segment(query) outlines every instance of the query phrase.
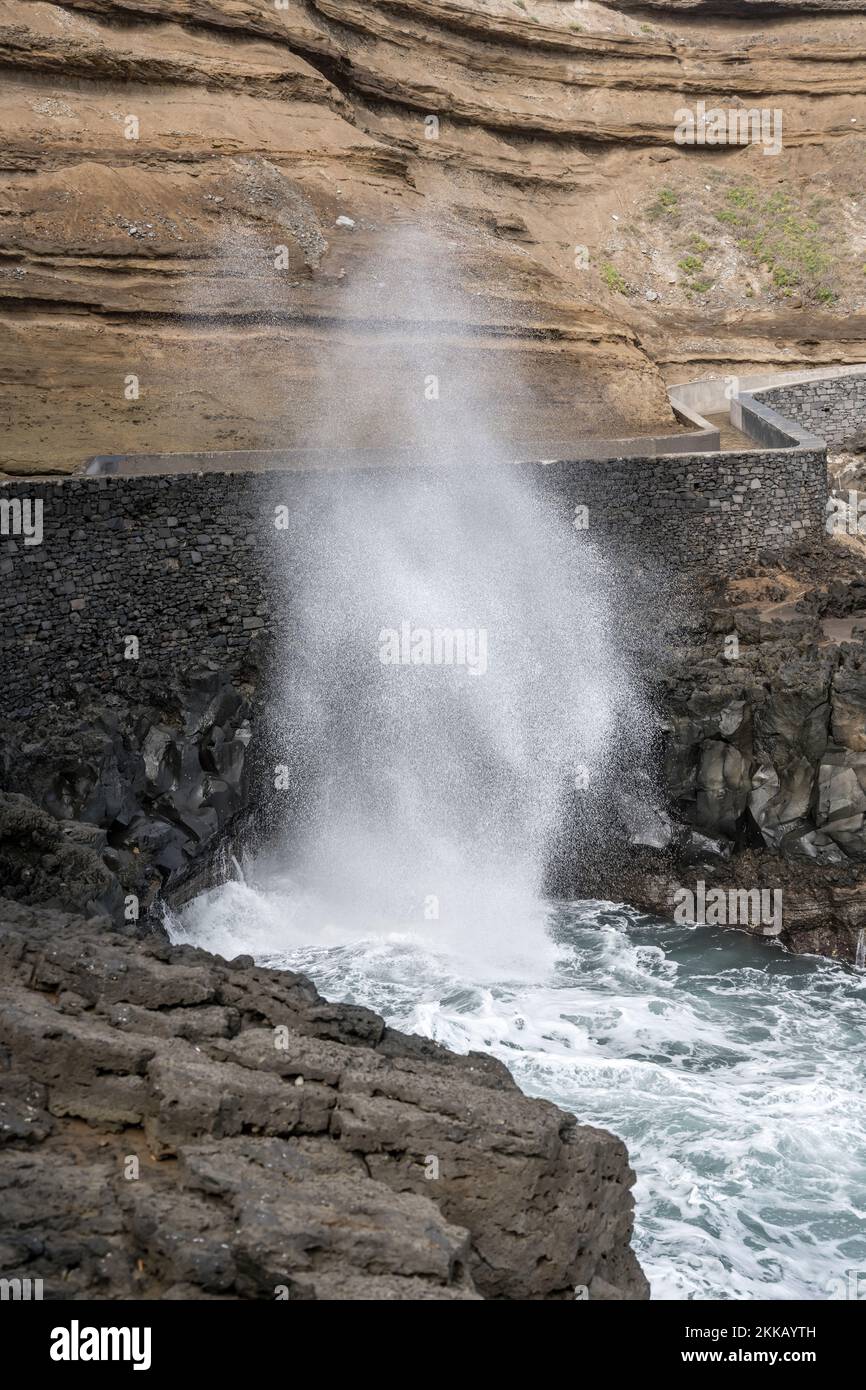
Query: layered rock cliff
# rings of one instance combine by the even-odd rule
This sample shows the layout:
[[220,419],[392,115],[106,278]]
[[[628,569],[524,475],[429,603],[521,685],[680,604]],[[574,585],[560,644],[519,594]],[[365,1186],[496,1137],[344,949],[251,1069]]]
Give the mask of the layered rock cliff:
[[[520,441],[638,433],[674,424],[661,379],[864,358],[866,220],[860,186],[866,99],[860,58],[866,39],[863,4],[657,2],[643,8],[556,0],[288,0],[272,6],[216,0],[2,0],[0,7],[0,400],[9,415],[1,465],[9,472],[69,471],[91,454],[295,444],[386,444],[428,437],[424,382],[440,373],[439,418],[459,422],[469,410],[502,438]],[[675,142],[676,111],[702,101],[744,111],[754,106],[783,112],[783,150],[769,159],[760,147],[686,147]]]

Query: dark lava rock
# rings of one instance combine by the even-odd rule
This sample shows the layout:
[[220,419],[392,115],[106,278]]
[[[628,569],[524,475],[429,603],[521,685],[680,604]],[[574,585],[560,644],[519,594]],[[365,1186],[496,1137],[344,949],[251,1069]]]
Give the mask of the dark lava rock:
[[608,897],[671,917],[675,893],[702,878],[709,888],[782,891],[782,944],[793,951],[821,954],[853,962],[866,927],[866,577],[866,550],[829,540],[808,545],[768,571],[759,566],[680,600],[682,621],[663,653],[633,661],[643,674],[659,726],[655,785],[614,787],[609,799],[620,801],[623,831],[588,845],[585,826],[578,854],[573,846],[559,851],[558,889],[566,895]]
[[4,1212],[0,1272],[3,1278],[41,1278],[48,1298],[569,1299],[585,1287],[591,1298],[643,1299],[649,1290],[631,1248],[633,1177],[622,1142],[602,1130],[583,1126],[552,1104],[523,1097],[504,1065],[484,1055],[457,1056],[428,1040],[401,1035],[366,1009],[328,1004],[305,977],[110,931],[76,916],[5,900],[0,903],[0,1195]]
[[97,847],[105,836],[95,827],[59,822],[22,796],[0,793],[0,889],[6,897],[30,904],[74,910],[90,917],[122,915],[123,895],[119,882],[103,861]]
[[[248,685],[239,688],[225,672],[192,672],[157,690],[142,686],[135,694],[119,691],[100,700],[44,710],[0,725],[0,789],[18,798],[17,822],[13,823],[11,803],[0,815],[0,892],[21,901],[84,909],[88,905],[76,887],[86,864],[64,855],[61,867],[51,856],[59,825],[67,842],[102,859],[101,870],[90,864],[90,873],[105,881],[103,888],[90,894],[95,910],[108,914],[117,927],[143,922],[168,880],[206,874],[209,842],[221,841],[228,826],[246,824],[252,804],[260,805],[265,798],[252,794],[251,757],[254,689]],[[46,857],[37,864],[32,849],[37,842],[45,846]],[[43,817],[37,834],[35,817],[41,813],[55,823],[52,832]],[[72,870],[71,896],[65,896],[64,877]],[[32,805],[26,817],[22,808],[25,796]]]

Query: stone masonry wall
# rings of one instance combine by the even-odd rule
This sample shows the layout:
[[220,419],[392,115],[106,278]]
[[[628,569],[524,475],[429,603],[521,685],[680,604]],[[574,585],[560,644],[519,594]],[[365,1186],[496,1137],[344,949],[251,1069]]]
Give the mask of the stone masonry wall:
[[0,489],[0,499],[17,497],[44,504],[42,544],[27,545],[22,536],[0,538],[0,704],[8,716],[33,714],[41,706],[73,698],[78,690],[93,695],[120,682],[144,682],[211,663],[228,672],[240,670],[254,638],[267,626],[269,606],[265,597],[265,547],[272,521],[264,515],[265,490],[250,485],[264,480],[228,474],[161,477],[93,478],[10,484]]
[[[319,516],[317,493],[340,486],[341,473],[262,472],[91,478],[11,483],[0,487],[0,504],[6,502],[0,548],[0,705],[8,717],[27,716],[46,706],[145,677],[152,679],[206,665],[236,673],[267,643],[276,610],[284,600],[273,588],[275,549],[288,541],[275,526],[275,506]],[[604,544],[638,548],[666,565],[725,571],[765,549],[780,552],[823,525],[826,479],[824,452],[794,449],[725,455],[705,454],[592,462],[523,465],[538,487],[553,493],[571,518],[579,503],[589,508],[589,535]],[[14,502],[42,503],[42,543],[28,545],[15,531]],[[369,472],[370,486],[382,486],[382,476]],[[325,521],[320,543],[328,544]]]
[[854,436],[862,433],[866,427],[866,375],[851,374],[777,387],[754,393],[758,399],[826,442],[832,447],[838,447]]
[[824,521],[827,490],[825,450],[819,449],[768,450],[739,453],[670,456],[656,460],[628,459],[609,461],[601,467],[563,463],[547,466],[546,479],[572,507],[582,503],[589,508],[589,535],[602,542],[637,548],[643,555],[672,567],[727,573],[766,550],[780,554],[821,529]]

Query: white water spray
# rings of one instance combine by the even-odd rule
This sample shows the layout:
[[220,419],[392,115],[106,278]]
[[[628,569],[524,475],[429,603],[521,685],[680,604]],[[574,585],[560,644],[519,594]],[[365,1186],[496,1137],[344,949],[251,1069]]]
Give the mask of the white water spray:
[[[353,429],[366,436],[376,411],[414,417],[412,435],[424,441],[424,466],[363,472],[339,469],[309,478],[300,506],[291,506],[277,561],[283,604],[281,672],[271,712],[277,763],[275,803],[281,834],[256,867],[252,885],[277,895],[283,905],[277,924],[269,917],[265,950],[386,933],[407,933],[424,948],[471,960],[473,974],[544,970],[552,957],[540,907],[547,858],[567,816],[585,815],[604,797],[613,738],[646,721],[613,630],[610,576],[587,531],[578,531],[529,469],[506,465],[494,435],[498,403],[488,378],[468,381],[463,345],[458,371],[449,353],[452,321],[471,315],[455,283],[455,263],[428,239],[405,231],[386,247],[346,307],[347,319],[367,318],[375,308],[408,327],[399,402],[391,375],[372,398],[344,399],[351,366],[334,343],[316,364],[323,413],[345,417],[347,443]],[[236,900],[229,915],[234,935],[248,915]],[[208,943],[218,946],[211,911]]]
[[[306,904],[317,903],[319,918],[300,924],[308,940],[325,926],[353,934],[406,929],[434,949],[460,953],[495,968],[536,965],[544,943],[527,929],[542,890],[547,853],[577,786],[587,795],[603,785],[610,743],[628,708],[630,690],[608,634],[606,580],[597,557],[518,471],[479,469],[477,457],[462,470],[421,470],[371,481],[342,474],[323,489],[327,524],[313,527],[306,518],[287,546],[287,593],[295,618],[289,625],[282,700],[276,712],[290,777],[291,825],[264,872],[271,876],[287,867]],[[460,658],[455,633],[475,634],[485,662],[453,662],[435,664],[437,646]],[[385,665],[389,634],[397,637],[403,660]]]

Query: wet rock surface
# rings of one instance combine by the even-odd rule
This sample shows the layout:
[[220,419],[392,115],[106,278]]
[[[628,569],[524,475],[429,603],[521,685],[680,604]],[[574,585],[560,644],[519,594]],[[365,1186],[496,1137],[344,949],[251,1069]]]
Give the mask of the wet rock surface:
[[327,1004],[302,975],[256,968],[246,957],[230,963],[189,947],[172,948],[158,933],[145,940],[112,932],[96,919],[6,901],[0,903],[0,1171],[4,1217],[0,1248],[0,1274],[7,1278],[42,1278],[47,1298],[564,1299],[585,1286],[590,1298],[643,1299],[649,1290],[630,1247],[633,1178],[623,1144],[606,1132],[584,1126],[552,1104],[525,1098],[500,1062],[477,1053],[461,1058],[428,1041],[394,1032],[367,1009]]
[[81,704],[64,704],[5,722],[0,739],[0,893],[18,901],[105,915],[118,927],[143,921],[165,884],[196,869],[201,880],[208,861],[207,846],[249,807],[253,774],[254,685],[219,671],[199,670],[150,689],[140,684],[99,695],[89,691]]
[[[791,950],[854,960],[866,919],[866,562],[861,539],[813,541],[781,565],[771,556],[722,583],[698,585],[678,600],[669,645],[648,673],[658,723],[656,780],[647,779],[642,796],[620,798],[618,832],[627,845],[626,854],[596,852],[596,866],[574,866],[566,891],[610,895],[671,917],[677,891],[703,882],[710,888],[781,891],[783,922],[780,941]],[[720,922],[765,932],[768,923]]]

